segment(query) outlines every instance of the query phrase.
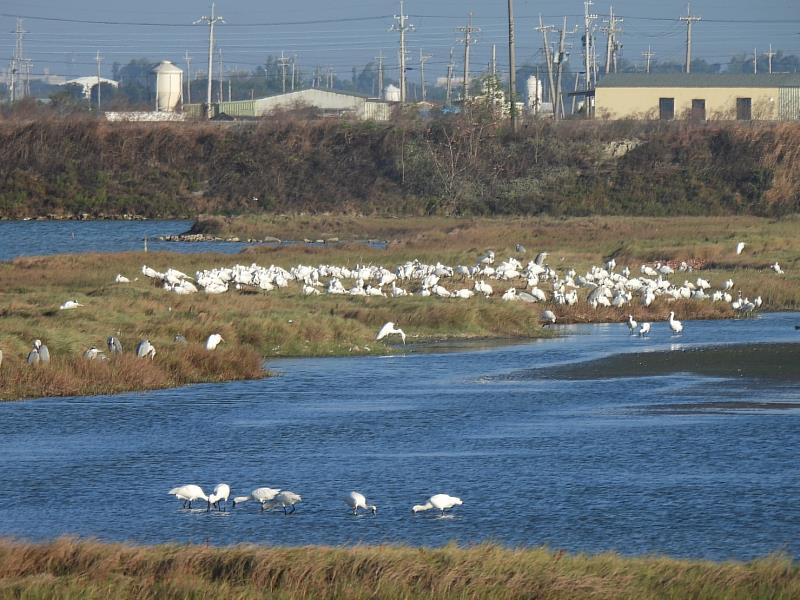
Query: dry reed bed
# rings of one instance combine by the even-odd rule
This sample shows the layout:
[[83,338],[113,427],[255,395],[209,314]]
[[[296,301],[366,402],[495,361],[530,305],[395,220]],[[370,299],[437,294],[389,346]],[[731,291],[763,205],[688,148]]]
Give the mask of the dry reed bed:
[[566,554],[545,549],[509,549],[489,544],[463,548],[452,545],[437,549],[390,546],[343,548],[316,547],[272,548],[249,546],[218,548],[173,545],[142,547],[62,539],[42,544],[8,541],[0,542],[0,598],[201,598],[206,599],[305,598],[446,598],[633,599],[664,598],[788,599],[800,597],[800,568],[786,556],[773,556],[747,563],[680,560],[660,557],[626,558],[610,553],[591,556]]

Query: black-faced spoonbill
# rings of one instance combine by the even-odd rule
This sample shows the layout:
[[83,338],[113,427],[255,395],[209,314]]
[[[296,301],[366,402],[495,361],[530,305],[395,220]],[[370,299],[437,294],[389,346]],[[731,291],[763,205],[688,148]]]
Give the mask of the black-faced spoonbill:
[[550,310],[544,310],[541,317],[542,322],[546,325],[550,325],[555,324],[557,319],[555,314]]
[[437,494],[432,496],[422,505],[416,505],[412,507],[412,512],[416,513],[429,510],[434,508],[441,511],[442,516],[445,511],[463,503],[460,498],[451,496],[447,494]]
[[400,335],[403,342],[405,344],[406,335],[401,328],[395,328],[395,324],[392,322],[387,322],[381,329],[376,336],[376,340],[380,340],[389,335],[397,334]]
[[635,335],[638,324],[629,313],[628,317],[628,321],[627,324],[631,335]]
[[356,515],[359,508],[370,511],[375,515],[377,511],[377,507],[374,505],[368,505],[364,495],[355,491],[351,491],[344,501],[351,508],[354,515]]
[[674,312],[670,312],[669,319],[669,324],[670,328],[675,335],[680,334],[683,329],[683,324],[679,321],[674,319]]
[[647,322],[643,322],[645,323],[642,323],[639,329],[639,337],[643,337],[649,334],[651,327],[651,323]]
[[183,502],[182,507],[186,508],[187,506],[191,509],[191,502],[200,499],[207,501],[208,498],[199,485],[189,484],[171,489],[168,494],[174,496]]
[[233,507],[235,508],[237,504],[241,504],[252,500],[258,502],[261,507],[261,511],[265,510],[265,506],[275,498],[280,492],[280,490],[267,487],[262,487],[253,490],[249,495],[245,496],[233,497]]
[[214,491],[207,497],[208,507],[208,511],[214,506],[221,511],[220,501],[227,503],[230,492],[229,484],[221,483],[214,487]]
[[[295,505],[303,500],[300,495],[290,491],[280,491],[270,503],[269,508],[275,508],[279,506],[283,507],[284,514],[292,514],[296,510]],[[287,507],[291,507],[291,511],[287,511]]]

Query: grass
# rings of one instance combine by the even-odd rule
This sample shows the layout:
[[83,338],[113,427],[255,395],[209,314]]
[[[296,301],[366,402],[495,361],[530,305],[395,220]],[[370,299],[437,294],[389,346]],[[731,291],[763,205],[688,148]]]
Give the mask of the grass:
[[452,545],[437,549],[390,546],[343,548],[318,547],[272,548],[245,546],[222,548],[171,545],[144,547],[62,539],[42,544],[8,541],[0,542],[0,598],[28,599],[51,598],[70,599],[117,598],[158,599],[167,598],[244,600],[255,598],[302,599],[344,598],[351,600],[379,598],[504,599],[664,599],[709,598],[747,600],[754,598],[787,599],[800,597],[800,567],[788,557],[777,555],[746,563],[681,560],[661,557],[627,558],[611,553],[595,555],[571,554],[545,549],[507,549],[490,543],[464,548]]
[[[799,310],[800,302],[800,219],[793,217],[775,221],[748,217],[655,219],[634,218],[508,219],[394,219],[296,216],[223,220],[226,233],[241,235],[240,226],[252,233],[241,237],[315,238],[337,236],[343,239],[386,238],[390,242],[387,250],[351,243],[319,248],[299,246],[281,248],[251,247],[239,255],[151,253],[95,254],[19,258],[0,265],[0,347],[5,356],[0,379],[0,399],[61,395],[107,393],[264,376],[260,359],[287,356],[322,356],[394,352],[393,347],[373,341],[376,331],[386,320],[398,323],[415,342],[457,337],[501,337],[534,338],[553,334],[537,323],[544,306],[502,302],[498,296],[511,284],[492,281],[496,297],[451,300],[411,297],[393,299],[332,296],[303,297],[296,285],[266,294],[232,292],[219,296],[178,296],[153,285],[140,274],[143,263],[162,271],[170,266],[191,274],[197,270],[240,263],[289,267],[299,264],[381,264],[389,268],[416,258],[430,263],[471,264],[488,248],[496,250],[499,259],[515,254],[515,243],[526,245],[528,260],[541,249],[551,252],[549,263],[561,271],[572,266],[580,273],[611,255],[636,271],[641,262],[689,260],[704,267],[700,273],[675,274],[673,282],[702,276],[718,286],[730,276],[747,297],[763,296],[765,310]],[[632,307],[636,320],[663,320],[671,309],[682,319],[733,317],[732,309],[722,303],[680,301],[669,304],[661,298],[648,309]],[[141,338],[149,338],[158,351],[154,362],[136,361],[128,357],[90,365],[80,358],[89,346],[105,347],[105,338],[116,334],[129,352]],[[591,310],[582,299],[576,307],[554,307],[560,322],[620,322],[632,308]],[[25,366],[24,357],[37,337],[50,347],[53,364],[35,370]],[[227,341],[210,354],[201,346],[209,334],[217,332]],[[73,311],[59,311],[58,306],[69,298],[86,305]],[[778,259],[787,274],[779,277],[767,267]],[[138,280],[128,284],[114,284],[117,272]],[[749,244],[741,257],[733,249],[739,239]],[[472,281],[446,283],[448,288],[471,287]],[[179,332],[190,341],[186,347],[172,340]]]

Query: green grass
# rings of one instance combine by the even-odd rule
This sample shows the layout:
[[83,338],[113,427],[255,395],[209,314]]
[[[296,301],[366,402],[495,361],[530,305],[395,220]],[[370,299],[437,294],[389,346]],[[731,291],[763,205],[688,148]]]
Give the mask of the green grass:
[[[449,264],[473,264],[486,249],[495,249],[499,260],[514,254],[516,242],[528,247],[527,260],[543,249],[551,253],[548,262],[561,272],[573,265],[580,274],[610,255],[636,272],[643,261],[690,260],[706,266],[701,272],[674,275],[673,281],[706,277],[717,287],[730,276],[746,296],[764,298],[764,310],[800,310],[800,219],[714,218],[649,219],[609,218],[574,219],[370,219],[342,221],[352,238],[385,237],[391,242],[385,251],[353,243],[326,247],[247,248],[241,255],[138,253],[20,258],[0,265],[0,347],[4,354],[0,384],[0,399],[54,395],[92,394],[263,376],[258,357],[323,356],[392,352],[397,349],[373,339],[383,322],[394,321],[406,331],[412,342],[451,338],[503,337],[532,338],[553,335],[537,323],[543,308],[553,308],[561,322],[620,322],[632,308],[591,310],[583,300],[571,308],[501,302],[499,295],[511,284],[492,281],[496,296],[490,299],[450,300],[417,297],[377,298],[330,296],[303,297],[297,284],[266,294],[230,292],[220,296],[178,296],[155,286],[140,273],[143,263],[162,271],[171,266],[190,274],[200,269],[254,262],[266,266],[382,264],[390,269],[410,259]],[[105,338],[117,334],[129,352],[141,338],[149,338],[159,352],[151,365],[135,364],[142,376],[132,377],[133,365],[116,360],[86,371],[79,356],[90,346],[105,348]],[[328,232],[346,237],[334,228],[340,217],[246,218],[245,226],[264,235],[317,238]],[[636,320],[663,320],[671,309],[682,319],[733,317],[732,309],[723,303],[684,301],[669,304],[661,298],[648,309],[632,307]],[[35,377],[23,361],[35,338],[44,340],[55,361]],[[214,353],[205,352],[201,345],[215,331],[227,341]],[[73,311],[59,311],[58,306],[69,298],[86,305]],[[114,284],[116,273],[140,279],[129,284]],[[779,277],[767,267],[777,259],[787,273]],[[177,346],[172,339],[179,333],[187,337],[190,347]],[[733,250],[740,239],[749,245],[740,257]],[[472,282],[446,282],[447,288],[471,287]],[[230,232],[237,233],[239,219],[225,222]]]
[[789,599],[800,597],[800,569],[792,559],[778,555],[746,563],[681,560],[662,557],[625,558],[613,553],[590,555],[556,552],[545,548],[509,549],[490,544],[464,548],[453,545],[435,549],[392,546],[362,546],[349,549],[324,547],[271,548],[248,546],[217,548],[172,545],[144,547],[63,539],[41,544],[8,541],[0,543],[0,598],[29,599],[50,598],[71,599],[102,598],[242,600],[254,598],[309,599],[343,598],[348,600],[426,598],[457,599],[574,599],[579,598],[632,600],[706,598],[749,600],[754,598]]

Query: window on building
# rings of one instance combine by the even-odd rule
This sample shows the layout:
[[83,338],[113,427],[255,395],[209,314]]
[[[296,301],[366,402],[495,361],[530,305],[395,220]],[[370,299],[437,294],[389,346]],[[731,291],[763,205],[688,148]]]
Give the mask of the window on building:
[[752,103],[751,98],[737,98],[736,103],[736,116],[737,120],[751,120],[752,116]]
[[674,98],[659,98],[659,120],[674,120]]
[[705,99],[693,99],[691,106],[691,119],[697,121],[704,121],[706,118],[706,114]]

